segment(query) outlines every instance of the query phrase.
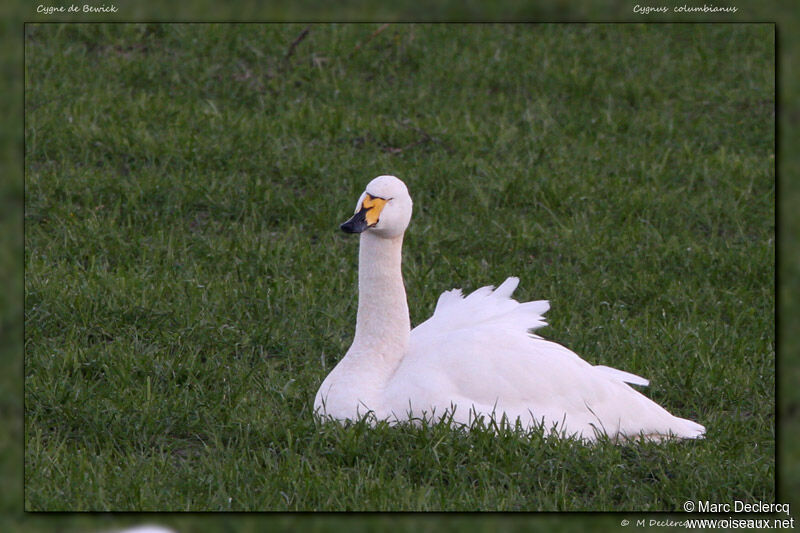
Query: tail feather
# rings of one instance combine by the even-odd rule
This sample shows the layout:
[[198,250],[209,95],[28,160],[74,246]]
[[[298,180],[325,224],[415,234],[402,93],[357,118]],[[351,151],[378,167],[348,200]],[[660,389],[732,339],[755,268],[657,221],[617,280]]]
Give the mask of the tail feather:
[[676,437],[687,439],[700,439],[705,438],[705,434],[706,428],[700,424],[690,420],[678,417],[674,417],[674,422],[669,432]]
[[594,368],[602,372],[609,377],[622,381],[629,384],[644,386],[649,386],[649,380],[646,379],[634,374],[610,367],[602,365],[595,365]]

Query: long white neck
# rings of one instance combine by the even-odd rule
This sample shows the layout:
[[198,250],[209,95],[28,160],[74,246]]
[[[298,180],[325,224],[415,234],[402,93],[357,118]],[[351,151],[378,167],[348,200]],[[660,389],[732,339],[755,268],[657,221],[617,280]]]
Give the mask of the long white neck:
[[401,268],[402,236],[390,239],[382,238],[367,231],[360,234],[359,263],[359,299],[355,337],[349,353],[353,355],[362,355],[372,358],[381,357],[389,372],[393,371],[408,349],[410,322]]
[[382,394],[407,352],[410,334],[410,322],[401,269],[402,236],[392,239],[383,239],[367,231],[360,235],[359,262],[359,301],[355,337],[352,344],[346,354],[324,380],[315,399],[315,409],[321,409],[338,419],[357,418],[372,409],[380,419],[391,414],[382,410],[384,403]]

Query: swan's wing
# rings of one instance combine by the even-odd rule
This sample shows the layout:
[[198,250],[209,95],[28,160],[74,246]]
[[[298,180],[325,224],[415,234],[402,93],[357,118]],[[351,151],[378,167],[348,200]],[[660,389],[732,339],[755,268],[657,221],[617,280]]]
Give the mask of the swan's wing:
[[546,325],[543,315],[549,308],[547,301],[520,303],[510,297],[519,280],[510,278],[493,291],[491,287],[482,288],[465,297],[458,291],[449,291],[441,296],[432,317],[412,331],[408,353],[397,370],[387,395],[403,401],[398,410],[407,407],[409,397],[424,408],[434,407],[442,411],[455,404],[463,411],[473,408],[485,413],[502,412],[511,420],[531,417],[548,425],[558,425],[569,433],[578,432],[589,438],[597,428],[611,435],[666,434],[695,438],[702,435],[704,428],[696,423],[675,417],[660,406],[632,388],[627,384],[648,385],[647,380],[633,374],[604,366],[594,366],[564,346],[533,335],[529,331]]
[[[466,339],[477,340],[476,336],[491,340],[514,338],[542,338],[530,332],[548,325],[543,315],[549,310],[549,302],[544,300],[521,303],[510,297],[520,282],[518,278],[511,276],[495,289],[491,286],[483,287],[464,297],[460,289],[456,289],[443,293],[440,297],[432,317],[412,330],[410,341],[412,355],[426,353],[425,347],[440,343],[447,345],[457,340],[462,341]],[[585,366],[591,366],[573,352],[556,344],[558,348],[547,358],[552,365],[565,358]]]
[[550,307],[547,300],[520,303],[510,297],[518,285],[519,279],[511,276],[496,288],[489,286],[483,287],[464,297],[460,288],[445,292],[439,298],[433,315],[430,319],[413,330],[412,334],[421,335],[443,335],[462,329],[469,329],[492,322],[502,323],[503,327],[524,331],[531,331],[547,325],[543,316]]
[[[458,335],[459,330],[470,331],[483,326],[499,326],[507,333],[527,332],[531,337],[541,338],[529,332],[547,325],[543,315],[549,310],[549,302],[544,300],[520,303],[511,297],[520,280],[515,277],[510,277],[495,289],[491,286],[483,287],[464,297],[460,289],[454,289],[443,293],[440,297],[432,317],[412,331],[412,342],[426,344],[432,343],[444,336]],[[602,365],[592,367],[605,376],[626,383],[642,386],[649,386],[649,380],[634,374]],[[554,343],[557,347],[550,350],[545,358],[549,364],[556,364],[561,360],[566,359],[586,365],[590,365],[572,351]]]

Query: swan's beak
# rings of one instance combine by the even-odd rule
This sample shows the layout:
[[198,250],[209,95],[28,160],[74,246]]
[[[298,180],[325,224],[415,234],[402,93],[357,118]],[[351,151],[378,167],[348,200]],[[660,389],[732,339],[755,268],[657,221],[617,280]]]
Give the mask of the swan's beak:
[[360,210],[350,219],[339,226],[345,233],[360,233],[371,227],[374,227],[378,222],[380,214],[388,200],[381,198],[372,196],[366,192]]
[[363,208],[350,219],[339,226],[345,233],[360,233],[366,230],[368,227],[366,220],[367,208]]

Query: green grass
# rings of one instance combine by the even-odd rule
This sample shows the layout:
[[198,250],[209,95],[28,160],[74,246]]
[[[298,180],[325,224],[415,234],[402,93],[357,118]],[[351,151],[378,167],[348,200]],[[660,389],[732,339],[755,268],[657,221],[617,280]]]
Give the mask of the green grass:
[[[44,25],[26,26],[25,381],[25,506],[27,510],[680,510],[685,499],[771,501],[775,499],[774,174],[774,28],[770,25],[394,25],[370,39],[379,25],[315,25],[287,56],[303,25]],[[312,396],[352,339],[356,307],[357,240],[338,232],[368,180],[390,172],[407,182],[416,206],[406,239],[404,271],[413,325],[430,316],[439,293],[456,286],[469,290],[520,275],[519,300],[551,299],[547,336],[595,363],[615,366],[650,378],[647,395],[674,413],[706,424],[709,438],[700,442],[589,447],[530,436],[462,432],[444,427],[320,426],[312,419]]]

